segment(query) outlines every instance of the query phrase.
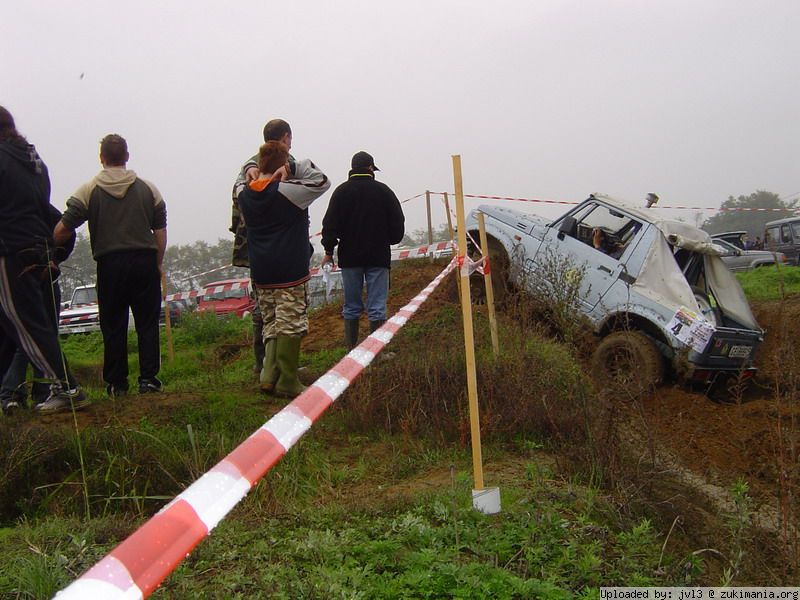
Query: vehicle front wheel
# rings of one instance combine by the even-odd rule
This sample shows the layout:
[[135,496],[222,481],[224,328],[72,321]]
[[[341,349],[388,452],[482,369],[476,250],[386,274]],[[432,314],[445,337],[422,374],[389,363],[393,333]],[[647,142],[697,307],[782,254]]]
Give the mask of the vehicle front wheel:
[[[509,263],[505,250],[499,242],[492,239],[489,243],[489,255],[493,295],[495,303],[502,303],[505,299],[508,291]],[[486,304],[486,291],[484,278],[480,273],[476,272],[470,276],[470,292],[473,304]],[[479,260],[481,256],[480,252],[470,244],[470,258],[475,261]]]
[[635,398],[652,389],[662,381],[664,365],[663,357],[653,341],[640,331],[618,331],[610,334],[601,340],[594,352],[591,361],[591,372],[599,389],[608,388],[625,397]]

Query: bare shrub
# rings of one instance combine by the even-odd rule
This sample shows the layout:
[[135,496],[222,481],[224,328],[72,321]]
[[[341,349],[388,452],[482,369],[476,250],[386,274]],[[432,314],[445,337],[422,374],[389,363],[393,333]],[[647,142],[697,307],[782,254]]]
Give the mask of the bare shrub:
[[509,316],[516,321],[527,324],[538,323],[540,327],[544,325],[551,336],[573,346],[585,347],[586,338],[593,338],[590,323],[583,313],[581,286],[586,274],[586,264],[578,265],[568,256],[558,254],[550,248],[545,248],[538,254],[536,264],[526,258],[523,245],[517,245],[514,250],[509,273],[512,281],[518,284],[509,298],[508,307]]
[[[608,426],[612,415],[608,407],[597,400],[571,347],[548,339],[505,319],[500,322],[501,354],[497,360],[492,356],[487,322],[478,310],[476,321],[477,371],[481,429],[483,440],[506,441],[519,437],[528,437],[544,441],[597,480],[604,480],[606,468],[615,462],[614,427]],[[458,307],[450,305],[440,308],[433,322],[419,328],[409,325],[407,334],[396,337],[398,359],[371,365],[369,375],[358,380],[341,401],[342,410],[352,427],[363,432],[378,430],[468,445],[470,432],[463,341]]]

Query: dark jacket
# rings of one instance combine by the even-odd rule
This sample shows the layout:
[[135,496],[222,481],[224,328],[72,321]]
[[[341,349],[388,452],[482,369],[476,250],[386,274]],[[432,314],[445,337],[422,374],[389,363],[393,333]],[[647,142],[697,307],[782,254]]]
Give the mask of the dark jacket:
[[239,209],[246,223],[248,257],[253,285],[258,288],[286,288],[301,284],[309,279],[309,262],[313,249],[309,243],[309,225],[308,206],[328,189],[330,184],[326,176],[309,160],[297,161],[295,177],[285,182],[270,182],[264,187],[264,180],[258,180],[243,188],[238,196]]
[[323,222],[322,241],[326,254],[331,255],[338,243],[338,263],[340,267],[390,267],[391,256],[390,245],[401,242],[404,234],[404,217],[401,206],[395,194],[387,185],[375,180],[373,173],[367,169],[355,169],[350,171],[348,180],[337,187],[333,193]]
[[[258,166],[258,154],[246,162],[243,166],[233,186],[232,193],[232,210],[230,232],[234,233],[234,240],[231,264],[234,266],[249,267],[249,263],[247,243],[247,234],[245,222],[241,216],[241,212],[238,203],[238,196],[246,185],[246,173],[249,168]],[[292,176],[296,175],[296,162],[293,156],[289,155],[289,165]]]
[[50,182],[47,168],[32,145],[19,141],[2,140],[0,144],[0,255],[11,255],[22,249],[28,248],[48,242],[52,244],[51,207],[49,200],[50,194]]

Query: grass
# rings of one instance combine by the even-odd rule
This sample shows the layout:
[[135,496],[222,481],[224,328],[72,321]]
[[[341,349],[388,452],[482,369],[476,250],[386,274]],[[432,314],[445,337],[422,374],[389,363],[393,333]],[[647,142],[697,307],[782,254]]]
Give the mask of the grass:
[[[472,510],[468,421],[463,382],[459,310],[446,303],[426,317],[413,320],[393,342],[399,358],[374,364],[367,372],[167,580],[155,598],[224,598],[593,597],[600,585],[666,585],[695,582],[699,572],[694,565],[686,572],[687,557],[661,556],[665,528],[629,507],[621,510],[613,494],[596,486],[607,483],[602,445],[613,453],[614,445],[603,436],[607,424],[571,347],[543,338],[511,321],[502,322],[503,360],[490,357],[486,322],[478,310],[477,326],[487,482],[502,481],[503,513],[490,517]],[[56,419],[41,425],[28,415],[0,421],[0,522],[0,555],[12,559],[0,562],[0,597],[48,598],[94,564],[141,523],[237,445],[284,404],[253,393],[249,321],[188,317],[175,331],[176,359],[165,363],[161,374],[171,393],[148,408],[108,400],[97,382],[102,353],[97,334],[68,338],[64,347],[96,403],[81,430],[92,518],[85,519],[74,431]],[[343,348],[329,348],[301,357],[310,372],[320,374],[343,356]],[[131,354],[131,372],[136,373],[135,352]]]
[[[169,578],[155,596],[161,598],[439,598],[564,598],[597,596],[599,585],[670,585],[676,574],[659,567],[660,540],[648,520],[631,521],[615,531],[603,522],[610,509],[590,493],[578,492],[566,483],[534,478],[503,489],[504,513],[487,517],[470,508],[469,478],[457,477],[451,485],[411,497],[390,499],[380,506],[349,506],[323,499],[320,490],[298,490],[282,501],[280,514],[263,514],[263,499],[272,493],[271,481],[263,482],[233,517],[223,522]],[[63,518],[21,523],[14,529],[0,532],[0,549],[12,559],[0,567],[0,593],[5,597],[49,598],[124,537],[125,531],[114,518],[108,517],[85,521]],[[282,462],[278,469],[288,476],[320,474],[294,472],[298,466]],[[313,446],[305,450],[316,462],[326,449]],[[308,504],[306,494],[317,498],[317,503]]]
[[764,266],[750,271],[735,273],[748,299],[757,301],[778,300],[786,296],[800,293],[800,267],[790,266]]

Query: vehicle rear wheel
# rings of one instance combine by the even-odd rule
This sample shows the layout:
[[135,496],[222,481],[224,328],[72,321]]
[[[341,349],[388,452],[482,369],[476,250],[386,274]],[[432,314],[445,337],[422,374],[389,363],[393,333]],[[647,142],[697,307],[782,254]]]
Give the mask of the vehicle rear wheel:
[[591,369],[594,380],[600,389],[609,388],[625,397],[636,398],[662,382],[664,365],[663,357],[653,341],[640,331],[618,331],[610,334],[601,340],[594,352],[591,361]]

